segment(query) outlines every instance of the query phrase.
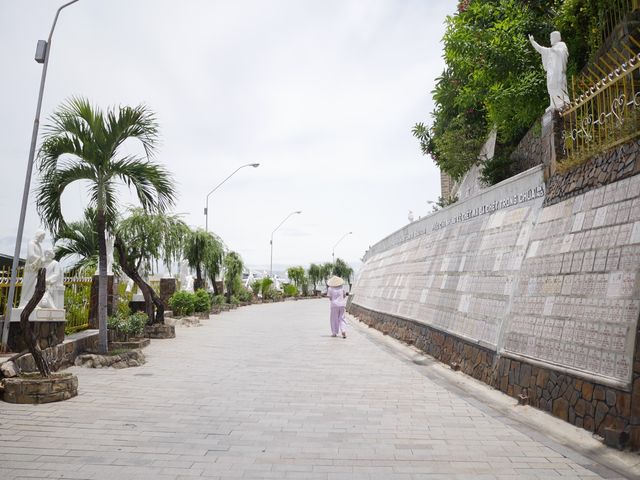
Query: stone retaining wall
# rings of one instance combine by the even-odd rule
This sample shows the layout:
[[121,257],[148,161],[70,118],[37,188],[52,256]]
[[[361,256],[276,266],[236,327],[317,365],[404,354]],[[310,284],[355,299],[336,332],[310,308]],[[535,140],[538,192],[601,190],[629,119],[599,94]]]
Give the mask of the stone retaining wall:
[[582,165],[565,173],[556,173],[549,181],[547,187],[547,194],[544,205],[552,205],[572,197],[589,191],[595,188],[616,182],[623,179],[640,173],[640,138],[619,146],[611,150],[595,156]]
[[[68,336],[65,341],[53,347],[46,348],[42,354],[47,358],[52,371],[54,371],[74,365],[75,358],[82,352],[96,350],[98,346],[98,331],[88,330]],[[17,359],[15,362],[21,371],[28,372],[37,372],[37,367],[30,353]]]
[[[366,313],[379,327],[392,330],[442,361],[458,363],[463,371],[517,397],[525,387],[531,404],[600,434],[609,426],[630,434],[635,447],[640,449],[640,368],[638,331],[640,311],[640,175],[631,176],[575,195],[544,207],[545,188],[535,187],[542,179],[542,167],[537,167],[393,233],[369,249],[354,286],[350,308]],[[605,395],[589,396],[590,385]],[[632,156],[632,150],[622,149],[622,158]],[[521,379],[520,371],[531,372]]]
[[[630,444],[635,448],[640,448],[640,402],[632,402],[632,396],[637,400],[640,396],[640,372],[636,379],[632,393],[590,381],[549,368],[535,365],[505,356],[500,356],[495,352],[463,339],[412,320],[369,310],[359,306],[352,301],[347,309],[362,322],[392,337],[416,347],[438,360],[451,366],[509,395],[577,426],[605,437],[605,429],[612,429],[630,437]],[[640,352],[636,351],[636,362],[640,365]]]

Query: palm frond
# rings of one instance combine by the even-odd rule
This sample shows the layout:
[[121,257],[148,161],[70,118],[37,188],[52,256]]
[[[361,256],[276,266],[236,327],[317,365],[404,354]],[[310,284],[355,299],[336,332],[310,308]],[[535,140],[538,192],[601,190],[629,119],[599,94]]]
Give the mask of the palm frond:
[[174,204],[176,192],[170,175],[164,167],[139,158],[129,156],[119,160],[114,160],[111,164],[111,174],[118,177],[129,187],[134,187],[139,200],[142,206],[146,210],[157,210],[162,213]]
[[92,180],[95,172],[84,164],[71,164],[61,169],[50,169],[42,173],[40,184],[37,190],[36,197],[36,209],[44,223],[51,231],[55,232],[65,225],[61,209],[61,199],[64,189],[70,184],[79,180]]

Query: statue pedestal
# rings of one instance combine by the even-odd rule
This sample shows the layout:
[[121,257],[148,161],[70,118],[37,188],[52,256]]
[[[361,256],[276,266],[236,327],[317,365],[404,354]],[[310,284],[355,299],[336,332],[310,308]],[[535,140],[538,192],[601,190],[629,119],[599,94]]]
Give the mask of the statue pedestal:
[[544,172],[545,180],[554,174],[556,170],[557,162],[562,156],[562,120],[557,110],[553,109],[547,109],[541,119],[541,133],[543,161],[545,168]]
[[[66,322],[65,309],[40,308],[36,308],[31,314],[29,318],[29,322]],[[11,312],[11,322],[20,322],[20,316],[25,308],[13,308]]]
[[146,304],[142,293],[137,293],[132,296],[132,300],[129,302],[129,306],[132,313],[141,312],[145,312],[145,308]]
[[166,308],[169,308],[168,299],[176,292],[177,286],[177,282],[175,278],[160,278],[160,296],[161,300]]
[[[38,340],[39,347],[43,349],[57,345],[63,342],[64,338],[64,329],[66,321],[64,309],[36,308],[29,317],[31,331],[32,330]],[[8,343],[10,349],[15,352],[26,350],[27,347],[23,339],[22,329],[20,323],[20,318],[23,308],[12,309]]]

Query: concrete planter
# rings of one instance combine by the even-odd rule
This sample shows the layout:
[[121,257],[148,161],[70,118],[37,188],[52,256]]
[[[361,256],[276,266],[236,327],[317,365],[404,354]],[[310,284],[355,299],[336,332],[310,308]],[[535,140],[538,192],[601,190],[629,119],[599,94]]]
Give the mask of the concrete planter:
[[4,392],[2,397],[5,402],[23,404],[38,404],[54,402],[65,400],[77,396],[78,390],[78,380],[76,376],[70,373],[54,373],[50,378],[43,378],[38,374],[31,374],[19,377],[7,378],[3,379],[2,383]]
[[145,326],[143,335],[148,338],[157,339],[162,339],[175,338],[175,328],[173,325],[163,324],[154,324]]
[[109,351],[116,350],[125,349],[129,350],[134,349],[140,349],[146,347],[150,344],[150,338],[132,338],[128,340],[109,342]]

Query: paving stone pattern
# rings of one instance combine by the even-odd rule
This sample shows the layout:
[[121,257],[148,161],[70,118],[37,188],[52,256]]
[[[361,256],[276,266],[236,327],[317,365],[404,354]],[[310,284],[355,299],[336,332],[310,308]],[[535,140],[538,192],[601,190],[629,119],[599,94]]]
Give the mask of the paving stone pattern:
[[490,408],[474,404],[368,339],[358,328],[350,328],[348,340],[329,337],[328,304],[325,299],[251,306],[211,317],[199,328],[179,328],[175,340],[154,340],[146,350],[147,365],[122,370],[70,368],[79,378],[79,396],[64,402],[35,406],[0,404],[0,479],[9,480],[29,478],[118,479],[190,479],[196,477],[220,479],[379,479],[392,480],[454,478],[510,479],[601,478],[586,467],[590,461],[576,461],[567,451],[537,435],[527,434]]

